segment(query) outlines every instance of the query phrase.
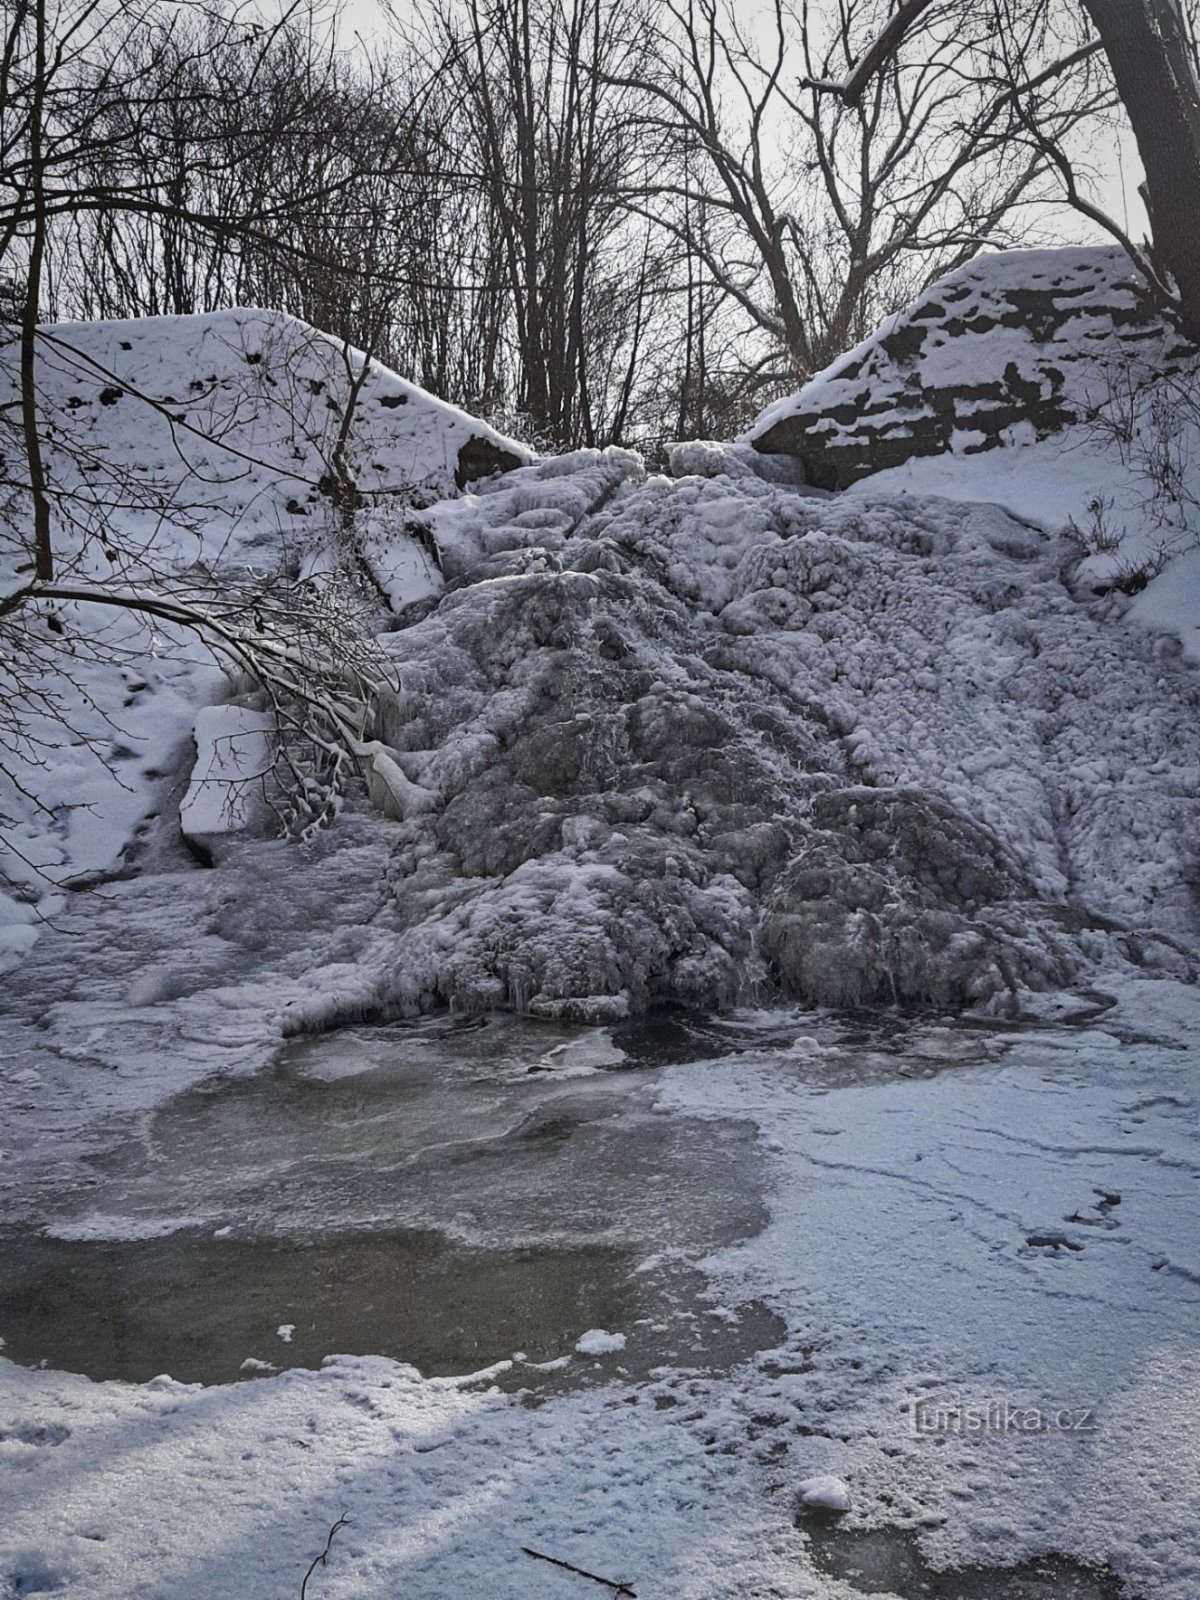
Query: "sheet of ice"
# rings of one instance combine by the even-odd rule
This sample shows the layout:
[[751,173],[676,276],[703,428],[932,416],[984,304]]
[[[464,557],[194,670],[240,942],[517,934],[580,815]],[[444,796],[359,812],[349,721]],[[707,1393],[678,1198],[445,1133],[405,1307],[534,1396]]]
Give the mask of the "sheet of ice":
[[184,833],[195,837],[239,832],[250,823],[260,805],[274,765],[270,740],[274,722],[269,714],[233,704],[204,707],[195,718],[196,758],[189,784],[180,806],[180,825]]

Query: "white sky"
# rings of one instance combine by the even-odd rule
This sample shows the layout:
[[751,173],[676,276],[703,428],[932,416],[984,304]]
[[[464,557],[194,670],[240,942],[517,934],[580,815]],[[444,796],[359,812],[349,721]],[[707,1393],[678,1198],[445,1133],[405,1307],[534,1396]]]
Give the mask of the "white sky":
[[[1138,189],[1143,174],[1135,141],[1129,131],[1119,138],[1114,131],[1107,146],[1097,143],[1094,129],[1091,143],[1079,154],[1097,174],[1097,189],[1091,196],[1139,244],[1148,232],[1148,220]],[[384,43],[393,26],[393,17],[403,18],[412,13],[412,0],[339,0],[347,45],[357,33],[368,46]],[[1063,243],[1107,241],[1109,236],[1088,219],[1064,206],[1061,212],[1034,211],[1029,224],[1044,231],[1049,227],[1059,233]],[[267,9],[273,9],[278,0],[266,0]]]

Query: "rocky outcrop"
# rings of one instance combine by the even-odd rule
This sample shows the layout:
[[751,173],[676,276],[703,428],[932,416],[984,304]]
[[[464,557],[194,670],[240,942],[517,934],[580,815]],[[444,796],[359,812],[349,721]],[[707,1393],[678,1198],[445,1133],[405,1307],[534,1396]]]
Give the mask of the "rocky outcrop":
[[1046,437],[1085,417],[1105,392],[1106,372],[1134,361],[1163,368],[1186,357],[1189,348],[1166,325],[1147,298],[1127,256],[1119,249],[1066,249],[985,255],[936,283],[909,308],[799,391],[768,409],[746,437],[757,451],[800,458],[810,485],[841,490],[864,477],[917,456],[977,452]]

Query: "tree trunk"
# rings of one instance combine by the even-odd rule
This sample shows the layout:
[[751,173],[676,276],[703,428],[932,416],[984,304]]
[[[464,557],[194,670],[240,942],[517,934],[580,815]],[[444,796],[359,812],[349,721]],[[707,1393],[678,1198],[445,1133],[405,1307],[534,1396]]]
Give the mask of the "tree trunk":
[[1100,37],[1137,141],[1146,176],[1146,190],[1156,266],[1173,279],[1179,295],[1183,330],[1191,340],[1200,344],[1200,90],[1175,0],[1081,0]]
[[35,37],[35,73],[30,112],[29,137],[33,224],[26,288],[21,325],[20,362],[22,423],[33,509],[35,576],[40,581],[50,581],[54,575],[49,503],[37,416],[36,348],[39,307],[46,236],[46,217],[44,175],[44,114],[47,69],[46,0],[37,0],[34,11]]

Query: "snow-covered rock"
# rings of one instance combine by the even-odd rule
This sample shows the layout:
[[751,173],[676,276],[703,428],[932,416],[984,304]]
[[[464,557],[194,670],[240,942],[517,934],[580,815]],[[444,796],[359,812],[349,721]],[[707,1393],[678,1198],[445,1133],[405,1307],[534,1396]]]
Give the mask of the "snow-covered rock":
[[621,1352],[626,1346],[626,1336],[618,1333],[612,1333],[602,1329],[590,1329],[575,1342],[575,1350],[581,1354],[596,1356]]
[[915,457],[976,454],[1005,444],[1045,438],[1080,420],[1103,398],[1106,370],[1130,361],[1153,362],[1159,370],[1186,359],[1187,348],[1154,311],[1127,255],[1117,247],[987,253],[935,283],[908,308],[790,397],[769,407],[746,436],[758,451],[790,454],[802,460],[809,483],[834,490]]
[[[277,552],[320,519],[327,504],[333,449],[362,356],[324,333],[280,312],[241,308],[205,315],[46,325],[38,345],[38,385],[48,423],[51,472],[61,486],[82,481],[95,496],[133,482],[139,491],[122,509],[124,543],[136,527],[150,535],[165,506],[169,515],[156,549],[171,563],[205,557],[224,562],[248,550]],[[470,482],[529,461],[528,449],[373,361],[355,399],[349,445],[349,464],[367,510],[398,496],[405,504],[428,503],[450,496]],[[15,388],[15,345],[0,346],[0,397]],[[194,541],[172,550],[171,538],[186,528]],[[196,544],[197,511],[210,514]]]

